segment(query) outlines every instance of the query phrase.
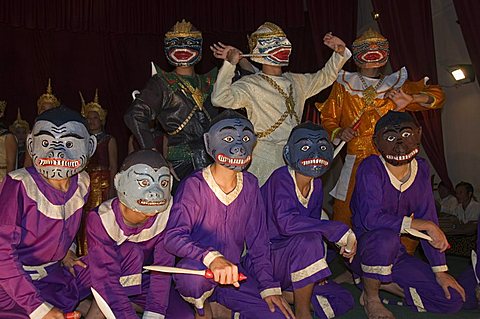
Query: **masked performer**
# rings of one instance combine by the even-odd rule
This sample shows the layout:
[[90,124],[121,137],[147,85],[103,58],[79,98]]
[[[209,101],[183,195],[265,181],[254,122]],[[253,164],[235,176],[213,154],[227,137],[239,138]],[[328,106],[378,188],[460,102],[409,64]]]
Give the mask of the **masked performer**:
[[[209,99],[217,73],[216,68],[205,74],[201,75],[195,73],[194,67],[200,60],[202,56],[202,34],[188,21],[177,22],[170,31],[165,34],[164,49],[168,62],[176,68],[173,72],[167,72],[160,70],[151,78],[144,89],[138,94],[130,107],[127,111],[124,118],[127,125],[142,148],[153,149],[155,145],[154,137],[149,125],[150,120],[156,118],[168,136],[168,153],[166,157],[173,167],[177,176],[181,179],[188,175],[195,169],[206,167],[211,162],[205,151],[202,139],[203,134],[208,127],[211,120],[217,113],[216,109],[212,107]],[[243,63],[248,63],[244,58]]]
[[[445,236],[438,226],[437,216],[430,179],[429,165],[424,159],[415,157],[419,150],[421,131],[409,113],[390,111],[379,119],[374,129],[374,143],[381,156],[371,155],[360,164],[357,174],[351,205],[353,213],[352,219],[354,230],[358,238],[358,252],[352,264],[352,268],[355,274],[361,277],[363,285],[363,293],[361,300],[369,318],[393,318],[392,314],[382,305],[377,292],[382,288],[405,298],[405,304],[415,311],[424,312],[454,313],[462,307],[463,289],[448,273],[444,252],[449,245]],[[407,233],[410,229],[425,231],[433,240],[429,242],[422,238],[421,245],[429,263],[408,254],[400,241],[400,237]]]
[[18,107],[17,118],[12,124],[9,128],[10,132],[14,135],[17,141],[17,151],[16,168],[21,168],[24,164],[26,152],[26,140],[27,136],[30,132],[30,128],[29,123],[21,118],[20,108]]
[[6,106],[6,101],[0,101],[0,182],[2,182],[8,172],[14,171],[16,165],[17,153],[17,142],[15,137],[9,130],[2,120],[3,118]]
[[[172,185],[172,180],[167,163],[158,152],[150,150],[143,150],[130,154],[125,160],[119,172],[115,177],[115,187],[119,196],[105,202],[87,215],[87,236],[89,251],[84,261],[88,264],[92,285],[109,305],[117,319],[128,318],[138,318],[130,302],[134,302],[145,309],[143,318],[193,318],[193,313],[188,305],[173,290],[168,313],[170,284],[171,276],[162,273],[142,274],[142,266],[151,264],[169,266],[174,266],[174,256],[164,250],[164,230],[168,220],[173,200],[170,193]],[[184,312],[178,313],[182,303]]]
[[[310,312],[310,302],[318,318],[332,318],[343,314],[353,307],[354,301],[350,293],[338,284],[325,281],[331,273],[328,267],[323,241],[324,239],[337,244],[345,257],[352,258],[355,253],[356,238],[352,231],[344,223],[325,220],[320,220],[322,208],[323,192],[321,177],[327,170],[333,158],[333,149],[327,132],[320,126],[308,122],[296,126],[292,131],[284,150],[284,157],[288,165],[277,169],[262,187],[261,190],[267,210],[267,217],[271,246],[271,255],[275,278],[281,282],[283,290],[294,291],[296,319],[312,318]],[[348,241],[352,251],[344,252]]]
[[249,38],[249,43],[251,54],[258,55],[251,60],[262,64],[262,71],[252,75],[247,75],[232,84],[232,78],[234,74],[235,66],[241,57],[241,52],[237,50],[231,50],[227,55],[227,59],[220,70],[212,95],[212,101],[213,105],[234,109],[245,108],[249,118],[254,125],[258,139],[249,171],[256,175],[261,186],[275,169],[284,165],[282,150],[293,127],[300,123],[306,99],[316,94],[333,83],[338,73],[351,54],[340,39],[329,34],[324,37],[324,43],[335,51],[323,69],[313,74],[282,73],[282,66],[288,66],[292,47],[285,34],[280,27],[267,21],[255,31]]
[[[172,210],[166,237],[166,247],[171,253],[183,258],[178,266],[194,269],[211,269],[214,274],[214,280],[209,280],[199,276],[183,275],[173,276],[182,298],[195,305],[198,318],[212,318],[208,300],[216,301],[232,310],[237,318],[283,318],[282,312],[274,309],[275,305],[285,314],[291,312],[287,303],[281,296],[281,289],[279,283],[273,280],[271,263],[269,258],[268,235],[266,227],[264,206],[256,178],[251,174],[243,171],[250,162],[252,150],[256,140],[251,122],[236,112],[227,110],[214,120],[205,137],[206,148],[215,163],[185,179],[180,186]],[[238,290],[226,285],[238,285],[238,266],[244,246],[245,241],[254,270]]]
[[353,52],[353,58],[360,71],[353,73],[344,71],[340,72],[329,97],[323,105],[316,104],[321,113],[322,124],[329,133],[335,146],[342,141],[347,142],[347,154],[340,178],[331,194],[335,198],[333,219],[351,225],[350,199],[355,183],[355,173],[362,160],[373,154],[378,154],[373,144],[372,139],[374,127],[378,119],[390,110],[422,111],[442,107],[444,96],[440,87],[425,85],[427,78],[418,82],[411,82],[407,81],[408,74],[405,68],[389,75],[382,75],[382,67],[388,62],[389,48],[388,40],[380,34],[370,29],[354,41],[352,48]]
[[[81,115],[87,119],[90,134],[93,134],[97,140],[97,148],[94,154],[89,161],[86,170],[90,176],[91,186],[91,191],[87,202],[83,210],[87,212],[98,206],[104,201],[114,196],[114,192],[113,179],[117,171],[117,144],[115,138],[104,131],[107,112],[99,103],[98,94],[96,90],[94,100],[86,105],[81,92],[82,108]],[[87,253],[84,220],[78,236],[79,242],[79,254],[84,255]]]
[[0,224],[0,318],[61,318],[63,312],[72,311],[80,299],[89,294],[89,290],[80,284],[85,277],[78,274],[76,278],[68,271],[75,264],[82,264],[75,260],[73,242],[80,225],[82,210],[88,196],[90,181],[87,173],[82,171],[96,148],[96,139],[88,133],[85,121],[81,115],[63,106],[45,112],[38,116],[31,132],[27,138],[27,149],[33,160],[34,166],[17,170],[8,174],[0,189],[0,216],[2,216]]
[[[60,102],[57,98],[53,93],[51,84],[51,80],[49,77],[46,92],[39,97],[37,101],[37,114],[39,115],[46,111],[47,110],[60,106]],[[24,167],[29,167],[33,165],[32,160],[30,156],[27,151],[25,158],[24,165]]]

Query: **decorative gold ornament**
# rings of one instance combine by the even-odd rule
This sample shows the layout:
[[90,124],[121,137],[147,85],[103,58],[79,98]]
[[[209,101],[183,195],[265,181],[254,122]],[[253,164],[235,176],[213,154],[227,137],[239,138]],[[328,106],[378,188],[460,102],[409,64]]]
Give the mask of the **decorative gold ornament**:
[[388,45],[388,41],[382,34],[370,28],[366,31],[352,43],[354,47],[359,46],[360,46],[366,43],[382,42],[386,42]]
[[15,130],[20,128],[25,130],[28,134],[30,132],[30,128],[29,123],[21,118],[21,115],[20,108],[18,108],[17,113],[17,118],[12,124],[9,128],[9,129],[13,134]]
[[184,20],[183,18],[181,22],[178,22],[177,20],[176,24],[172,27],[172,29],[165,34],[165,38],[167,39],[179,37],[183,37],[202,38],[202,33],[198,30],[189,22]]
[[264,24],[259,27],[256,31],[252,33],[249,37],[247,35],[250,52],[251,53],[252,53],[258,41],[258,39],[263,38],[282,37],[286,37],[286,35],[282,29],[280,27],[273,23],[269,22],[265,22]]
[[367,106],[369,107],[373,105],[376,98],[378,94],[377,91],[380,88],[384,81],[385,77],[382,76],[379,80],[375,85],[376,86],[368,85],[367,84],[364,78],[361,73],[358,73],[360,79],[362,83],[363,89],[364,89],[362,93],[362,99]]
[[3,114],[6,108],[7,102],[5,101],[0,101],[0,115],[4,115]]
[[60,101],[56,98],[52,91],[51,80],[49,77],[46,93],[43,94],[38,98],[37,103],[37,113],[45,103],[53,104],[55,106],[53,107],[58,107],[60,105]]
[[99,104],[98,89],[96,89],[94,99],[93,101],[86,104],[82,94],[79,90],[80,99],[81,97],[82,107],[81,112],[82,116],[86,118],[88,114],[88,113],[92,111],[97,113],[102,123],[102,125],[105,125],[106,118],[107,114],[107,110],[106,110]]

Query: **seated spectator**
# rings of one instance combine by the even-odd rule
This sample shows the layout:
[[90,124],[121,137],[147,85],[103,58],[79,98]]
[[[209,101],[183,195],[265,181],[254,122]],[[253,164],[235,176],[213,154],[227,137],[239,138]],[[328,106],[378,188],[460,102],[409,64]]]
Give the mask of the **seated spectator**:
[[455,214],[455,210],[458,204],[458,202],[455,196],[445,184],[442,180],[438,185],[438,193],[440,197],[440,213],[444,213],[446,214],[453,215]]
[[458,204],[453,214],[458,218],[460,222],[465,223],[463,224],[473,221],[477,221],[480,216],[480,203],[476,199],[474,195],[474,189],[471,183],[465,182],[459,182],[455,188],[456,196]]

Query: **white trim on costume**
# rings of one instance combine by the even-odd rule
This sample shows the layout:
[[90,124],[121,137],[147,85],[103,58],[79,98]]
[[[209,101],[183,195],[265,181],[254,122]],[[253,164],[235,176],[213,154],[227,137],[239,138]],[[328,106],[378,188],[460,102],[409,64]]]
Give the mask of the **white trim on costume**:
[[409,287],[409,291],[412,298],[413,302],[416,307],[418,312],[426,312],[426,310],[423,304],[423,302],[420,296],[415,288],[411,287]]
[[263,299],[269,296],[278,295],[282,295],[282,292],[280,287],[276,288],[269,288],[262,291],[260,293],[261,298]]
[[327,298],[324,297],[319,295],[317,295],[315,296],[324,313],[328,319],[334,318],[335,316],[334,310],[333,309],[330,303]]
[[43,318],[50,310],[54,308],[54,306],[47,302],[44,302],[31,313],[29,315],[30,318],[33,319]]
[[401,192],[405,191],[412,185],[415,180],[418,170],[418,163],[415,158],[410,162],[410,175],[408,179],[404,182],[402,182],[395,177],[389,170],[386,165],[386,163],[385,159],[381,156],[379,156],[381,161],[383,164],[386,170],[389,177],[391,183],[394,188]]
[[135,274],[123,276],[122,275],[119,279],[119,281],[122,286],[122,287],[126,287],[137,286],[141,285],[142,279],[142,275],[140,272],[139,274]]
[[325,257],[321,259],[320,259],[306,267],[305,268],[291,273],[291,278],[292,282],[297,282],[309,277],[329,267],[326,261]]
[[431,268],[434,273],[443,272],[449,271],[448,270],[448,266],[446,265],[440,265],[438,266],[432,266]]
[[226,206],[230,205],[239,195],[243,188],[243,176],[242,172],[236,172],[237,182],[235,188],[231,192],[227,194],[223,192],[223,191],[220,187],[216,182],[211,172],[211,165],[210,165],[202,170],[202,175],[210,189],[213,191],[218,200],[222,202]]
[[215,288],[212,288],[212,289],[205,292],[198,298],[191,297],[187,297],[182,295],[181,296],[184,300],[195,306],[195,308],[199,309],[203,309],[205,300],[207,300],[213,293]]
[[385,266],[372,266],[361,264],[361,268],[363,272],[371,274],[383,275],[384,276],[391,275],[392,273],[393,264]]
[[295,174],[295,170],[288,166],[288,169],[289,173],[293,180],[295,186],[295,190],[298,201],[306,208],[308,208],[308,204],[309,202],[314,189],[314,179],[312,178],[310,182],[310,189],[308,194],[307,197],[304,197],[299,188],[296,181]]

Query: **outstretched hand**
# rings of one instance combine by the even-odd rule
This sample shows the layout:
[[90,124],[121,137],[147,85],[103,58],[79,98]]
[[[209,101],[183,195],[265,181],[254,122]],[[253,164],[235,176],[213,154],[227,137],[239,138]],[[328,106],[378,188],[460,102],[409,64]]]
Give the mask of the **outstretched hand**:
[[324,44],[336,52],[343,56],[346,47],[344,41],[337,37],[333,35],[331,31],[324,36],[323,40]]
[[389,91],[385,94],[385,97],[390,99],[394,102],[396,106],[395,111],[400,111],[404,109],[411,103],[415,100],[413,96],[406,93],[400,88],[401,89],[393,89]]
[[275,312],[275,307],[278,307],[279,309],[287,319],[295,319],[294,313],[293,312],[290,306],[283,296],[279,295],[272,295],[264,298],[264,300],[267,304],[269,308],[269,309],[272,313]]
[[218,43],[211,45],[210,48],[212,50],[214,57],[220,59],[224,60],[228,60],[231,64],[236,65],[242,58],[242,52],[236,48],[235,47],[218,42]]

